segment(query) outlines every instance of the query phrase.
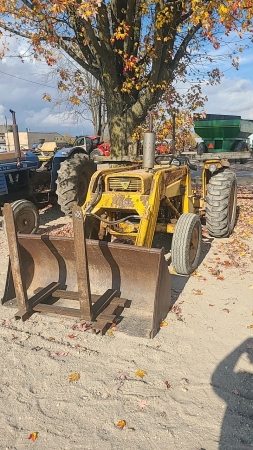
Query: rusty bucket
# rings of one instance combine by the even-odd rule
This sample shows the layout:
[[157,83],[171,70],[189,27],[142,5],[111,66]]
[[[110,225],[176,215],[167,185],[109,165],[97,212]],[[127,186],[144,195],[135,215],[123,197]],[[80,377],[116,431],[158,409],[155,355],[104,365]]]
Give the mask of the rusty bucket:
[[[78,230],[78,225],[74,226],[74,237],[59,237],[44,235],[23,235],[15,233],[8,216],[12,212],[5,207],[5,213],[8,224],[8,236],[10,255],[10,260],[5,291],[2,301],[3,305],[16,298],[20,312],[15,317],[25,319],[31,310],[58,313],[98,321],[98,312],[102,308],[94,307],[106,297],[105,306],[109,305],[110,301],[115,302],[120,306],[130,306],[121,309],[121,317],[117,329],[132,335],[153,338],[159,329],[161,323],[169,311],[171,296],[170,276],[164,254],[163,249],[149,249],[127,245],[108,243],[102,241],[86,240],[82,234],[83,227]],[[71,304],[72,308],[54,307],[51,296],[76,301]],[[103,311],[100,318],[112,320],[112,307]]]

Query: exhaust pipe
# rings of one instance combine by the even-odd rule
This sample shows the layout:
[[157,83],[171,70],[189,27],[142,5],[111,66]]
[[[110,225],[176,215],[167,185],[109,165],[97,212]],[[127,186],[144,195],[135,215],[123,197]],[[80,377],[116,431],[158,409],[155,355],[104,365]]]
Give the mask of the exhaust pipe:
[[13,135],[14,141],[15,153],[17,160],[17,164],[19,165],[21,161],[21,153],[19,137],[18,131],[18,127],[16,123],[15,111],[14,111],[10,109],[10,113],[12,114],[12,118],[13,126],[12,124],[13,130]]
[[153,129],[153,119],[151,111],[149,114],[149,131],[144,133],[143,144],[143,168],[147,170],[147,171],[153,169],[155,160],[155,146],[156,134],[152,131]]

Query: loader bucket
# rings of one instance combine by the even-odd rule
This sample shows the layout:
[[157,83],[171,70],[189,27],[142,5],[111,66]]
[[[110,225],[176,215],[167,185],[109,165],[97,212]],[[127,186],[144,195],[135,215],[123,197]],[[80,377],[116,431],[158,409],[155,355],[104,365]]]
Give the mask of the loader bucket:
[[[118,297],[128,300],[129,308],[124,308],[117,329],[132,335],[153,338],[159,330],[160,324],[169,311],[171,296],[170,276],[164,254],[163,249],[149,249],[127,245],[109,243],[86,239],[85,243],[87,257],[88,277],[92,299],[91,303],[94,304],[94,298],[102,297],[105,292],[115,292]],[[45,302],[46,294],[42,299],[39,308],[38,299],[36,308],[36,293],[52,292],[56,289],[60,298],[78,300],[80,296],[80,270],[77,265],[77,250],[74,243],[75,238],[69,237],[59,237],[43,235],[25,235],[17,234],[16,237],[23,292],[27,302],[32,301],[34,305],[33,310],[49,312],[53,304],[47,306]],[[9,236],[10,260],[4,296],[2,300],[3,304],[15,299],[15,287],[20,290],[20,282],[15,281],[16,273],[15,255],[11,252],[10,242],[11,236]],[[72,312],[65,314],[74,316],[74,305],[78,302],[72,302]],[[64,314],[64,306],[59,313]],[[82,265],[81,276],[85,269]],[[83,289],[88,288],[84,282]],[[80,248],[81,244],[79,239],[78,243]]]

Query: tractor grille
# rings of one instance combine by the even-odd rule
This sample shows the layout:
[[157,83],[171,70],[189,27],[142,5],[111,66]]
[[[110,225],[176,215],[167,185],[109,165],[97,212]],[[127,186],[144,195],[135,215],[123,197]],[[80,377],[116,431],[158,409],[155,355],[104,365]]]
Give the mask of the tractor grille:
[[142,180],[139,178],[133,178],[121,177],[123,178],[115,177],[110,177],[108,180],[108,190],[111,191],[120,191],[127,192],[125,191],[132,192],[141,192],[142,190]]

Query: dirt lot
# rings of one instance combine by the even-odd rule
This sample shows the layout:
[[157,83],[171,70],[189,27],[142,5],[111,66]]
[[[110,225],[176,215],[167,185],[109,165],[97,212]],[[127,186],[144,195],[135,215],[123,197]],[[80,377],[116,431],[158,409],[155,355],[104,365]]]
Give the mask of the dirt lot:
[[[189,277],[175,275],[171,267],[173,305],[159,333],[153,340],[131,337],[112,328],[104,337],[91,334],[87,326],[77,320],[37,313],[24,323],[13,319],[15,308],[0,307],[0,448],[18,450],[31,448],[43,450],[65,449],[104,450],[132,449],[149,450],[164,448],[174,450],[248,450],[253,448],[253,224],[253,190],[252,165],[236,167],[240,186],[238,196],[238,219],[235,231],[229,239],[212,239],[203,230],[203,244],[202,261],[197,271]],[[48,208],[41,211],[42,228],[58,233],[58,227],[67,224],[68,220],[62,216],[57,208]],[[4,290],[8,256],[6,240],[0,227],[1,264],[0,269],[0,294]],[[78,374],[75,381],[71,381],[70,374]],[[241,178],[239,172],[247,170],[247,174]]]

